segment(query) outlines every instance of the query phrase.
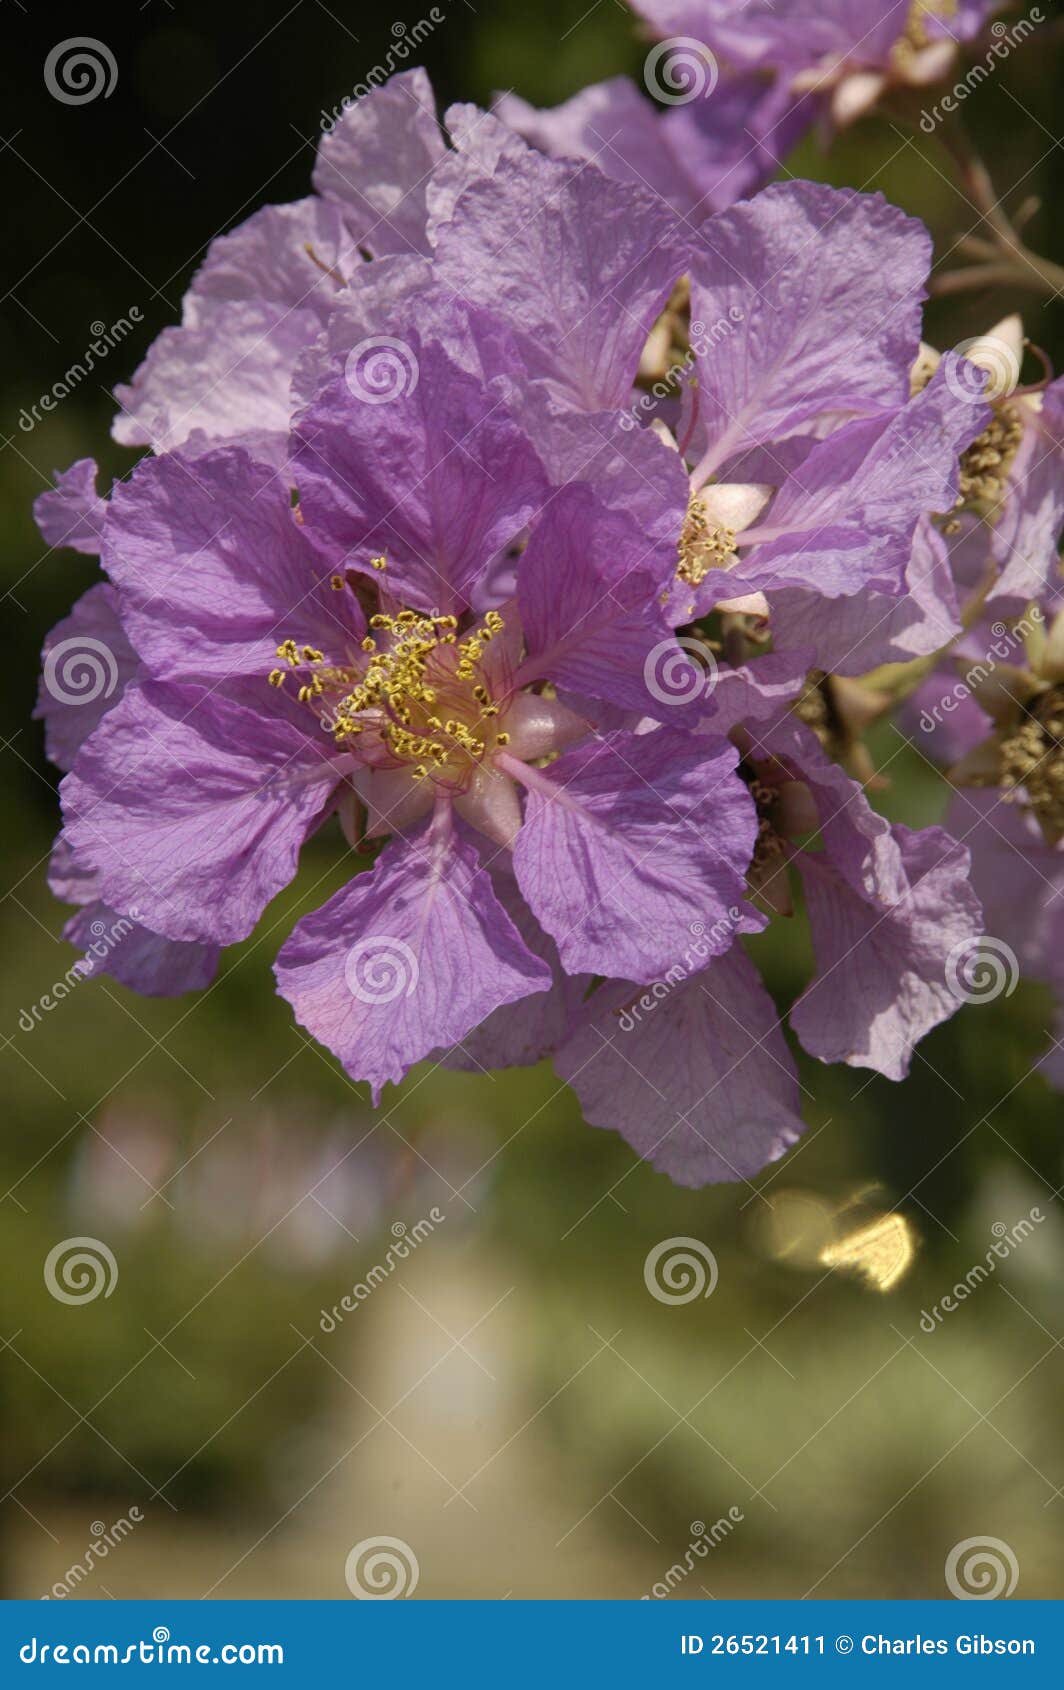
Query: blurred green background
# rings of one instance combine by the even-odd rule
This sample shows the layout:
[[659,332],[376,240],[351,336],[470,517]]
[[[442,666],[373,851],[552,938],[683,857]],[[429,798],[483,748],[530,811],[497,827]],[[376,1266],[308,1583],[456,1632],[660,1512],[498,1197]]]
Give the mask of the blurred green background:
[[[215,6],[156,2],[122,17],[6,14],[3,305],[4,846],[1,1032],[5,1129],[0,1147],[0,1564],[5,1595],[346,1597],[345,1557],[361,1539],[390,1534],[412,1547],[424,1596],[641,1596],[683,1563],[682,1596],[942,1596],[945,1557],[957,1541],[990,1534],[1012,1547],[1024,1596],[1062,1596],[1064,1248],[1060,1103],[1029,1070],[1052,1013],[1046,993],[1024,981],[1009,1002],[969,1008],[925,1043],[906,1085],[802,1061],[808,1131],[800,1148],[753,1185],[685,1193],[637,1162],[617,1137],[589,1129],[548,1069],[483,1078],[419,1070],[374,1113],[365,1094],[295,1028],[268,970],[281,935],[339,883],[335,840],[316,841],[297,881],[202,998],[145,1002],[108,981],[84,984],[28,1033],[19,1018],[72,964],[43,874],[56,819],[55,786],[31,712],[41,637],[96,575],[92,561],[64,551],[44,557],[29,507],[56,467],[97,454],[107,475],[128,473],[135,456],[108,441],[113,400],[95,376],[29,434],[17,418],[85,348],[91,322],[139,308],[144,322],[100,373],[107,384],[128,377],[158,330],[178,317],[181,296],[209,238],[259,206],[306,192],[318,119],[386,54],[395,24],[344,2]],[[633,19],[616,2],[454,4],[420,51],[444,103],[509,87],[544,105],[615,72],[641,73]],[[1000,190],[1045,200],[1028,233],[1034,247],[1063,259],[1053,96],[1059,84],[1060,33],[1049,25],[967,108]],[[811,139],[789,163],[790,172],[880,189],[931,224],[941,253],[974,224],[937,142],[868,121],[826,157]],[[857,1217],[899,1206],[918,1245],[912,1271],[887,1295],[815,1265],[816,1246]],[[120,64],[113,97],[73,109],[49,99],[40,70],[51,44],[98,27]],[[932,307],[930,339],[949,345],[1021,306],[1031,335],[1064,367],[1060,304],[978,293]],[[664,1307],[643,1284],[647,1250],[676,1235],[699,1238],[716,1254],[720,1280],[712,1297]],[[43,1282],[49,1250],[78,1235],[106,1241],[119,1270],[111,1294],[76,1306],[56,1301]],[[874,746],[893,783],[877,802],[913,824],[939,818],[939,785],[888,725]],[[919,1318],[1034,1205],[1046,1219],[960,1310],[926,1333]],[[331,1334],[318,1319],[434,1207],[446,1218]],[[808,941],[800,916],[757,944],[782,1007],[807,977]],[[741,1514],[704,1557],[684,1554],[729,1509]]]

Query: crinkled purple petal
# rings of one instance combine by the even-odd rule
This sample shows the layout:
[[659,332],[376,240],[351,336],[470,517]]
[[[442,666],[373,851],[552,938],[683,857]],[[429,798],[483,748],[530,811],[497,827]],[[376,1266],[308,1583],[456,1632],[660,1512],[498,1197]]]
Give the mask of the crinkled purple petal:
[[73,851],[98,871],[99,898],[125,914],[135,908],[139,919],[167,938],[228,944],[248,936],[268,902],[294,877],[300,847],[328,809],[337,782],[318,745],[286,718],[260,712],[192,687],[148,682],[132,684],[79,754],[77,764],[60,786],[68,840]]
[[113,424],[113,437],[125,446],[148,445],[159,454],[183,444],[198,429],[211,440],[237,440],[282,463],[291,413],[290,386],[299,357],[321,330],[316,313],[270,302],[218,302],[194,328],[165,328],[153,343],[131,386],[116,386],[115,397],[123,409]]
[[313,180],[317,192],[341,206],[355,241],[374,255],[429,251],[426,233],[426,188],[434,169],[447,154],[436,114],[435,100],[428,76],[421,67],[399,74],[357,98],[320,142]]
[[440,277],[465,299],[495,312],[512,328],[531,376],[548,381],[552,395],[563,405],[594,412],[622,405],[629,395],[645,340],[686,260],[676,236],[674,216],[646,191],[605,177],[593,168],[552,161],[531,153],[524,160],[502,159],[492,177],[470,186],[457,202],[452,220],[440,230],[436,255]]
[[122,916],[98,900],[79,910],[64,926],[62,938],[84,952],[85,979],[106,973],[131,990],[146,996],[177,996],[204,989],[216,975],[220,951],[217,945],[167,940],[128,916]]
[[915,1046],[933,1027],[956,1012],[963,1000],[950,984],[949,961],[966,942],[977,940],[983,931],[983,913],[969,882],[970,854],[939,827],[915,832],[897,824],[893,830],[909,885],[897,901],[882,902],[857,893],[826,856],[802,852],[799,859],[819,973],[791,1011],[791,1026],[808,1052],[822,1060],[872,1068],[894,1080],[906,1076]]
[[496,895],[474,848],[450,829],[432,824],[412,839],[392,841],[371,870],[357,876],[319,910],[301,920],[282,949],[275,968],[278,985],[303,1027],[335,1053],[352,1077],[370,1082],[376,1103],[385,1082],[399,1082],[411,1065],[439,1047],[459,1043],[500,1005],[546,990],[552,982],[549,966],[527,949]]
[[323,651],[333,662],[349,662],[365,632],[365,620],[352,593],[329,588],[321,558],[293,513],[287,480],[237,447],[224,447],[189,462],[181,452],[143,461],[130,480],[115,489],[102,563],[121,591],[123,622],[148,671],[162,681],[253,677],[263,683],[277,664],[277,645],[289,637]]
[[592,983],[592,976],[565,974],[554,942],[542,931],[520,893],[509,865],[499,860],[489,870],[495,894],[528,950],[548,964],[553,982],[550,989],[500,1006],[452,1048],[435,1053],[443,1066],[463,1071],[481,1071],[534,1065],[553,1053],[568,1035]]
[[793,433],[825,411],[869,412],[900,404],[908,394],[909,370],[918,348],[924,285],[932,254],[926,229],[881,198],[810,183],[778,184],[713,219],[697,238],[691,269],[691,319],[704,325],[705,347],[697,358],[700,429],[706,439],[701,478],[739,452]]
[[1044,391],[1041,411],[1025,415],[1025,432],[991,528],[991,552],[1001,571],[987,602],[1007,600],[1026,601],[1039,598],[1057,570],[1061,536],[1064,529],[1064,378],[1059,378]]
[[454,364],[437,344],[422,344],[413,330],[396,355],[397,392],[384,402],[373,402],[360,387],[360,371],[337,372],[296,427],[294,460],[308,535],[356,568],[379,579],[369,562],[376,553],[387,557],[386,586],[415,607],[448,611],[466,605],[477,579],[538,508],[547,492],[545,477],[531,444],[493,394]]
[[830,598],[869,590],[894,596],[904,592],[917,524],[926,511],[950,511],[957,493],[959,454],[980,431],[989,415],[986,407],[961,399],[950,379],[952,354],[926,389],[891,414],[849,423],[812,448],[799,467],[785,480],[760,522],[745,534],[748,546],[734,572],[714,576],[717,597],[779,586],[804,587]]
[[803,1129],[797,1076],[772,1001],[743,950],[738,946],[706,967],[697,961],[693,973],[677,955],[672,972],[650,988],[614,981],[600,989],[588,1003],[582,1025],[556,1057],[555,1067],[576,1093],[588,1123],[620,1132],[637,1153],[680,1185],[693,1187],[752,1178],[796,1142]]
[[44,720],[46,753],[50,761],[65,772],[71,768],[81,746],[103,718],[118,702],[137,668],[137,659],[118,616],[118,595],[110,585],[100,582],[89,589],[75,604],[71,612],[52,629],[43,644],[43,669],[34,716]]
[[67,547],[93,556],[100,550],[100,539],[108,503],[96,491],[98,470],[94,459],[78,459],[67,470],[54,472],[54,488],[39,495],[33,506],[35,521],[46,543],[53,548]]
[[517,570],[517,599],[527,652],[516,677],[520,685],[545,679],[584,696],[676,724],[676,710],[703,702],[711,684],[708,674],[700,687],[699,672],[674,638],[661,610],[661,597],[675,567],[675,548],[649,543],[628,516],[605,508],[587,485],[577,485],[559,491],[537,523]]
[[840,675],[862,675],[885,663],[904,663],[933,653],[950,644],[962,632],[946,540],[925,515],[917,525],[904,577],[905,592],[899,597],[869,591],[829,600],[810,590],[784,588],[772,591],[771,624],[776,649],[804,648],[810,657],[808,667],[819,667]]
[[544,929],[555,939],[566,970],[649,982],[667,970],[690,943],[692,932],[716,933],[712,955],[726,949],[734,934],[728,911],[741,905],[757,827],[753,803],[735,771],[739,755],[729,743],[664,729],[642,735],[620,732],[576,745],[543,771],[526,771],[526,816],[513,848],[514,868],[521,890]]

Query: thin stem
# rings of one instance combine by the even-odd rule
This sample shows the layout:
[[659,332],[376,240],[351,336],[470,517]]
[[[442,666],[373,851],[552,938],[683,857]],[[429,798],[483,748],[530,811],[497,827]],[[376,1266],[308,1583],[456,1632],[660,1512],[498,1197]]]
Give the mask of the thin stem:
[[[968,288],[999,283],[1009,283],[1054,296],[1064,291],[1064,268],[1034,252],[1023,241],[995,191],[991,175],[958,116],[954,116],[941,125],[939,133],[942,143],[952,159],[964,191],[991,234],[993,247],[1001,256],[998,263],[972,267],[970,271],[952,272],[938,279],[932,289],[937,293],[954,293]],[[1030,216],[1029,201],[1021,210]]]

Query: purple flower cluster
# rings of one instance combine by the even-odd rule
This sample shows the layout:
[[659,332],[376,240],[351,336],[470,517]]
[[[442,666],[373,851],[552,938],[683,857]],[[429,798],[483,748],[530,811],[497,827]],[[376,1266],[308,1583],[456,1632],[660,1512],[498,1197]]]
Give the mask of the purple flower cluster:
[[[321,144],[310,198],[262,211],[210,246],[176,327],[163,331],[121,399],[116,438],[151,450],[105,500],[87,460],[61,474],[36,511],[47,542],[99,554],[104,574],[48,639],[40,703],[51,757],[66,772],[52,886],[78,908],[65,933],[75,945],[107,914],[136,917],[106,966],[142,993],[184,993],[213,979],[221,947],[243,940],[296,872],[302,845],[327,825],[353,871],[336,895],[299,920],[276,960],[277,985],[301,1024],[378,1097],[420,1060],[501,1068],[552,1057],[592,1124],[620,1130],[641,1156],[686,1185],[751,1176],[802,1131],[796,1066],[743,938],[791,915],[800,882],[817,961],[789,1025],[810,1054],[903,1077],[918,1039],[958,1007],[949,960],[984,930],[965,845],[947,831],[890,825],[868,803],[858,740],[878,695],[856,679],[882,664],[930,664],[962,633],[962,541],[973,524],[989,537],[999,593],[1049,593],[1060,512],[1046,488],[1045,443],[1060,419],[1055,388],[1018,423],[977,361],[920,350],[928,234],[880,197],[792,181],[733,204],[761,172],[717,177],[679,124],[667,141],[685,156],[701,215],[690,217],[655,171],[544,156],[499,115],[453,106],[439,122],[426,77],[414,70],[360,100]],[[709,5],[644,6],[662,28],[701,27],[704,12],[800,36],[805,6]],[[1006,515],[990,526],[976,467],[1000,435],[1019,426],[996,496]],[[869,7],[819,9],[818,53]],[[70,664],[88,651],[105,672],[78,688]]]
[[950,72],[963,45],[973,40],[999,6],[995,0],[632,0],[633,8],[656,43],[645,59],[643,81],[661,109],[657,113],[633,83],[623,76],[589,87],[553,111],[539,111],[514,95],[501,96],[495,107],[505,121],[548,154],[593,160],[605,173],[642,184],[663,195],[687,221],[698,222],[766,183],[801,136],[815,123],[824,133],[849,124],[894,92],[938,83]]

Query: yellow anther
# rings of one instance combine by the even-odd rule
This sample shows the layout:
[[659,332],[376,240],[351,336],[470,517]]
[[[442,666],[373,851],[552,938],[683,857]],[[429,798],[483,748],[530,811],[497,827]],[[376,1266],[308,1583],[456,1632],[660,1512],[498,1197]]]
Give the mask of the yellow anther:
[[268,679],[271,686],[278,688],[283,687],[286,677],[285,671],[279,669],[275,669],[270,672]]
[[342,591],[346,584],[343,575],[335,574],[330,577],[330,586],[333,590]]
[[381,554],[370,559],[370,565],[374,570],[381,571],[385,570],[387,566],[386,558]]
[[303,645],[302,652],[304,661],[311,663],[319,663],[323,661],[323,653],[319,650],[308,645]]
[[276,649],[276,655],[284,659],[292,666],[297,666],[299,659],[298,649],[294,640],[286,639]]

